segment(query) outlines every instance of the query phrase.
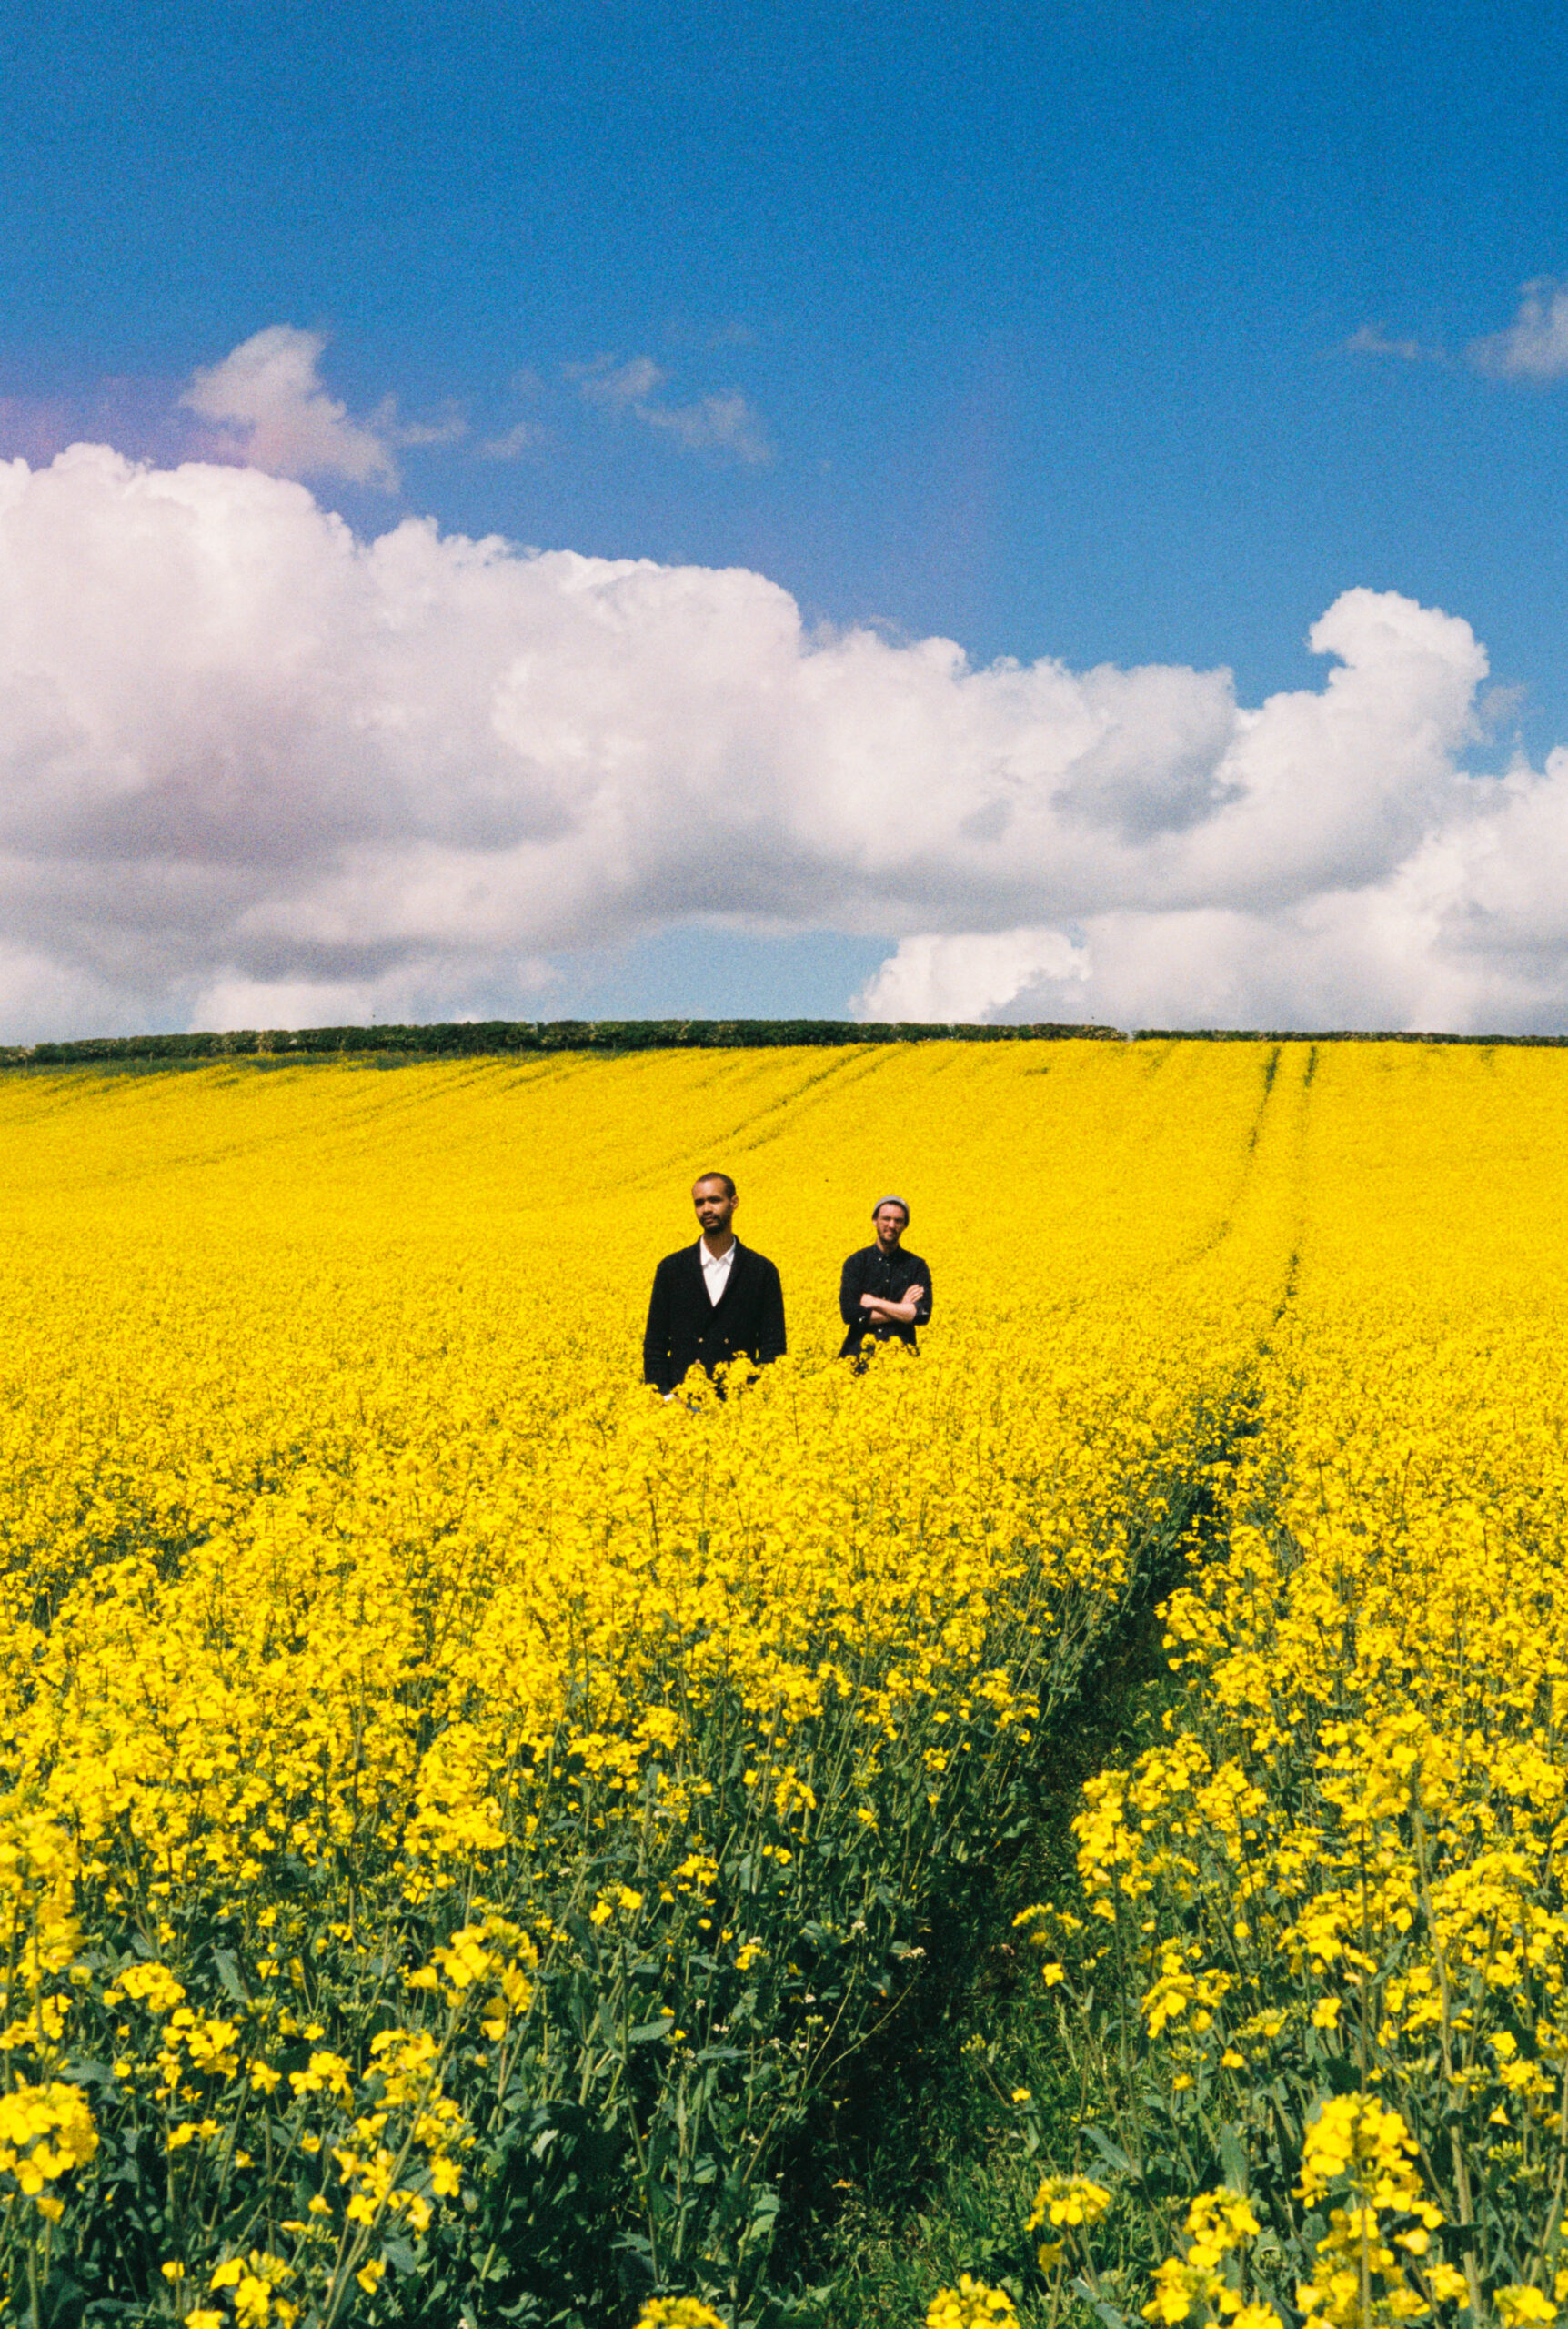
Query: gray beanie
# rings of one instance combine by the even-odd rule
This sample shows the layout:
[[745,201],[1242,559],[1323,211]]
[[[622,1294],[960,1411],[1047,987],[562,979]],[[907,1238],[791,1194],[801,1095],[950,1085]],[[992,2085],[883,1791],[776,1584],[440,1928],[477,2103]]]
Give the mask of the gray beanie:
[[899,1205],[903,1211],[906,1227],[910,1218],[910,1209],[906,1200],[895,1194],[890,1194],[879,1200],[873,1207],[872,1217],[874,1221],[883,1205],[892,1204]]

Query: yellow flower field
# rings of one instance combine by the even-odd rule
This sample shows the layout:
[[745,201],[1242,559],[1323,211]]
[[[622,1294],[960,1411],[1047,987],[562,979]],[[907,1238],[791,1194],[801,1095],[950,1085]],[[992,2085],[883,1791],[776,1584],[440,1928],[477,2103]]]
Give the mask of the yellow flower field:
[[[768,2260],[792,2168],[846,2062],[917,1983],[934,1920],[968,1913],[975,1873],[1030,1813],[1039,1754],[1129,1604],[1193,1560],[1169,1615],[1182,1683],[1159,1745],[1092,1787],[1080,1832],[1084,1900],[1035,1919],[1066,2013],[1087,2031],[1113,1986],[1135,2023],[1103,2197],[1110,2224],[1143,2207],[1174,2253],[1149,2300],[1151,2319],[1291,2305],[1334,2326],[1458,2304],[1549,2318],[1568,2134],[1557,1727],[1568,1638],[1555,1572],[1563,1464],[1562,1121],[1568,1065],[1557,1054],[1309,1045],[1060,1043],[449,1062],[10,1072],[0,1083],[0,1538],[5,1547],[0,1905],[6,2082],[0,2126],[5,2302],[21,2320],[631,2324],[642,2302],[739,2324],[768,2316]],[[693,1235],[689,1183],[711,1165],[740,1183],[739,1226],[784,1273],[791,1355],[739,1396],[664,1406],[637,1378],[652,1264]],[[837,1268],[887,1187],[904,1191],[939,1296],[918,1362],[893,1351],[859,1379],[838,1362]],[[1099,2207],[1068,2213],[1018,2304],[1055,2306],[1100,2234]]]
[[1431,2318],[1454,2308],[1506,2322],[1550,2322],[1568,2289],[1568,1900],[1564,1893],[1568,1616],[1563,1589],[1568,1454],[1568,1277],[1562,1067],[1555,1054],[1382,1053],[1324,1046],[1316,1053],[1290,1299],[1261,1353],[1255,1416],[1218,1475],[1227,1526],[1222,1552],[1171,1600],[1166,1636],[1181,1687],[1158,1745],[1091,1785],[1077,1832],[1090,1925],[1068,1939],[1077,1988],[1061,1984],[1064,2010],[1087,2029],[1110,2002],[1136,2006],[1142,2043],[1119,2095],[1119,2189],[1171,2239],[1190,2194],[1250,2192],[1251,2228],[1206,2246],[1196,2205],[1144,2313],[1151,2321],[1300,2317],[1314,2329]]

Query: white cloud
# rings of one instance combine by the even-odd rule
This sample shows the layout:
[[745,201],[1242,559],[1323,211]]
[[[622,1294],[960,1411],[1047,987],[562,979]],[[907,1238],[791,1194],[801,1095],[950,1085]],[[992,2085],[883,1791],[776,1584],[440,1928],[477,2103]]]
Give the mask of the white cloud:
[[790,596],[756,573],[523,553],[411,521],[363,543],[297,484],[249,469],[195,463],[162,472],[79,445],[43,469],[0,463],[0,1025],[9,1038],[128,1027],[542,1012],[569,956],[684,923],[887,937],[890,955],[861,1003],[874,1015],[1105,1018],[1117,1023],[1568,1026],[1568,749],[1502,779],[1467,774],[1488,664],[1466,622],[1391,592],[1345,591],[1310,634],[1330,666],[1322,684],[1241,707],[1224,671],[969,663],[952,641],[807,632]]
[[541,433],[533,423],[522,419],[493,438],[481,441],[476,449],[483,458],[500,460],[513,460],[538,449]]
[[638,406],[663,384],[668,376],[650,357],[642,356],[618,365],[613,358],[602,358],[588,366],[568,368],[569,375],[578,379],[580,394],[586,401],[615,408]]
[[743,394],[713,395],[683,406],[649,401],[669,377],[649,356],[640,356],[623,363],[603,357],[591,365],[570,368],[584,400],[611,410],[628,412],[650,428],[667,434],[687,448],[724,453],[749,466],[766,463],[774,457],[762,419]]
[[1477,369],[1498,377],[1550,381],[1568,377],[1568,287],[1543,277],[1523,286],[1518,315],[1505,331],[1475,341],[1467,351]]
[[688,406],[639,408],[639,415],[649,426],[673,434],[679,442],[692,449],[722,450],[748,464],[762,464],[772,459],[772,450],[759,416],[744,396],[737,393],[727,396],[711,396]]
[[[864,1018],[937,1022],[988,1019],[1023,994],[1051,991],[1063,996],[1091,978],[1088,954],[1060,932],[1027,929],[956,937],[920,935],[904,940],[857,999],[857,1010]],[[1077,1009],[1070,1015],[1080,1020],[1087,1014]]]
[[1342,345],[1347,352],[1394,358],[1405,362],[1442,361],[1441,351],[1427,348],[1412,338],[1390,336],[1382,324],[1361,326]]
[[431,431],[400,429],[389,399],[366,422],[356,422],[321,384],[318,369],[326,336],[279,324],[256,332],[215,367],[197,370],[181,400],[187,408],[226,431],[210,449],[284,478],[333,478],[395,491],[399,481],[393,443],[445,441],[462,426],[452,417]]
[[402,417],[394,396],[384,397],[369,418],[368,425],[387,442],[397,447],[440,447],[459,442],[467,435],[468,422],[466,415],[458,404],[448,400],[437,418],[422,420]]

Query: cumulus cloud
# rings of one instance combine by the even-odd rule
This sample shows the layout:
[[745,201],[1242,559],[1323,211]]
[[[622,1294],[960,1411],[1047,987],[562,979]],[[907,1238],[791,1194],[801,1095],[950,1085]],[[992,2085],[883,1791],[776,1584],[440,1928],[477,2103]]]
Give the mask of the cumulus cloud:
[[608,357],[570,370],[584,400],[606,409],[629,413],[645,425],[690,449],[715,451],[750,466],[771,460],[773,451],[760,417],[742,394],[712,395],[686,405],[654,402],[655,393],[668,382],[668,375],[648,356],[639,356],[623,363]]
[[1481,371],[1502,378],[1550,381],[1568,377],[1568,287],[1543,277],[1523,286],[1519,310],[1513,323],[1504,331],[1474,341],[1468,351],[1472,363]]
[[283,477],[336,479],[395,491],[399,481],[392,443],[447,441],[462,426],[451,418],[433,428],[400,431],[389,402],[367,421],[355,421],[321,384],[318,367],[326,346],[325,335],[277,324],[255,333],[216,366],[196,370],[181,400],[186,408],[220,430],[209,450]]
[[789,595],[757,573],[522,552],[410,520],[365,542],[293,480],[206,462],[157,470],[80,444],[41,469],[0,463],[0,1028],[10,1038],[131,1027],[544,1012],[574,955],[684,924],[885,938],[888,956],[859,1005],[874,1016],[1106,1019],[1121,1023],[1432,1024],[1509,1030],[1568,1024],[1568,749],[1502,778],[1473,772],[1488,660],[1465,621],[1391,592],[1348,590],[1312,630],[1323,682],[1243,706],[1224,670],[970,663],[954,642],[807,630]]
[[938,1022],[989,1020],[1023,994],[1050,992],[1062,999],[1061,1017],[1081,1020],[1086,1015],[1081,1009],[1068,1010],[1065,1001],[1074,984],[1084,986],[1093,974],[1087,951],[1059,931],[1024,928],[997,933],[949,937],[923,934],[906,939],[869,983],[858,1001],[860,1014],[867,1019]]

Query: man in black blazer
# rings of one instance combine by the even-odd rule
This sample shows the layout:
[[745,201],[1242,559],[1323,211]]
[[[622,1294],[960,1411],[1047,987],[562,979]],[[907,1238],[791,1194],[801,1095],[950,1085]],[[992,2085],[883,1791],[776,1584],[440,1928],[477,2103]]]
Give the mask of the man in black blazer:
[[743,1353],[760,1366],[786,1351],[785,1315],[779,1274],[773,1264],[740,1243],[729,1226],[739,1200],[734,1181],[724,1174],[708,1173],[694,1183],[693,1202],[702,1234],[695,1245],[683,1247],[659,1262],[655,1275],[644,1343],[644,1377],[668,1398],[695,1363],[711,1376],[717,1366]]

